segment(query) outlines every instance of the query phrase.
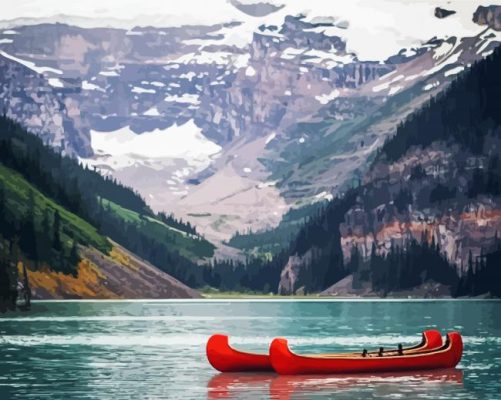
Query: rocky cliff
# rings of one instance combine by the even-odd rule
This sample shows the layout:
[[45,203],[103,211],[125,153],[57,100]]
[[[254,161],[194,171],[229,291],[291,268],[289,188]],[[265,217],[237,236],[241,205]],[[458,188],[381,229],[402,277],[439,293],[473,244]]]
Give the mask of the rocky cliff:
[[488,26],[493,29],[499,31],[501,30],[501,6],[495,5],[489,6],[479,6],[475,12],[473,16],[473,20],[480,25],[484,25]]

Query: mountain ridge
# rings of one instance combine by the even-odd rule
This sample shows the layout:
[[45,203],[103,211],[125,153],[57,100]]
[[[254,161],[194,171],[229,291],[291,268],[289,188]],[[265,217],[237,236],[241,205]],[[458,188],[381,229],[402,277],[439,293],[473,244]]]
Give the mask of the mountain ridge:
[[[295,14],[287,6],[262,18],[246,16],[239,11],[225,22],[214,20],[214,24],[185,27],[157,27],[153,25],[126,29],[106,28],[85,29],[63,24],[18,27],[0,37],[1,51],[22,61],[3,60],[9,70],[17,70],[24,87],[23,98],[39,99],[38,88],[43,87],[44,99],[32,105],[46,104],[46,116],[63,115],[55,123],[20,105],[26,101],[11,100],[7,104],[9,115],[31,125],[41,123],[45,139],[64,152],[78,154],[83,162],[136,188],[155,210],[171,212],[202,227],[212,240],[220,244],[238,231],[266,229],[277,225],[287,209],[316,201],[316,196],[330,197],[352,179],[361,176],[366,158],[393,132],[392,127],[432,94],[442,90],[455,75],[474,61],[485,56],[500,40],[496,31],[471,21],[475,5],[457,5],[457,13],[443,20],[433,17],[434,7],[420,4],[416,11],[431,23],[424,32],[400,24],[393,29],[408,30],[413,40],[372,61],[364,56],[360,42],[363,25],[351,6],[336,12],[352,15],[351,24],[342,24],[342,18],[319,18],[329,7],[314,3],[310,13]],[[158,145],[156,153],[110,152],[110,147],[96,145],[100,139],[117,135],[125,129],[132,135],[159,138],[175,137],[178,143],[188,132],[198,139],[185,144],[194,147],[203,142],[215,150],[197,155],[157,151],[172,146]],[[229,193],[223,200],[214,195],[213,184],[227,181],[245,190]],[[366,28],[375,25],[386,43],[393,43],[395,38],[387,36],[387,28],[382,21],[368,21]],[[19,62],[43,72],[42,79],[23,77]],[[372,125],[367,110],[374,114],[383,113],[379,124]],[[316,159],[315,152],[328,149],[331,154]],[[384,108],[387,101],[400,107],[400,111]],[[405,21],[410,10],[396,11]],[[6,91],[4,96],[17,98],[16,92]],[[205,205],[200,203],[200,196],[208,199]],[[279,206],[267,213],[273,202]],[[358,134],[353,128],[361,125]]]

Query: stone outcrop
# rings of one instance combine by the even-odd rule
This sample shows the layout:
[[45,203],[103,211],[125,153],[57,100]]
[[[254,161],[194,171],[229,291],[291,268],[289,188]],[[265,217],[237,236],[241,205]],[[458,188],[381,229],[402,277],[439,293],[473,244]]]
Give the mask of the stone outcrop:
[[304,270],[311,262],[311,251],[309,251],[302,256],[294,255],[289,257],[289,259],[281,274],[278,290],[278,294],[283,295],[305,294],[303,281],[304,275]]
[[457,12],[453,10],[449,10],[438,7],[436,7],[434,13],[435,17],[442,19],[447,17],[456,13]]
[[492,5],[490,6],[479,6],[475,12],[473,17],[473,21],[480,25],[484,25],[488,26],[493,29],[499,31],[501,30],[501,6],[497,5]]

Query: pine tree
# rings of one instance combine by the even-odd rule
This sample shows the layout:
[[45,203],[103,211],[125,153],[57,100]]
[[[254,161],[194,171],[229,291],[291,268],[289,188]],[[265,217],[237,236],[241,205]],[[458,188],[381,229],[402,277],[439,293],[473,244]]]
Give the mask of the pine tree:
[[8,271],[9,266],[8,259],[8,246],[2,235],[0,233],[0,312],[6,311],[8,304],[9,300],[10,288],[10,277]]
[[0,230],[3,231],[4,224],[6,221],[6,206],[5,189],[3,181],[0,181]]
[[21,229],[20,242],[20,246],[26,256],[37,263],[39,258],[38,257],[38,249],[36,232],[35,227],[35,206],[34,193],[30,189],[28,197],[28,207],[27,211],[24,216]]
[[76,277],[76,275],[78,271],[78,265],[80,261],[80,258],[78,252],[78,245],[77,240],[73,239],[68,261],[69,265],[69,271],[73,273]]
[[474,289],[473,278],[474,280],[474,267],[472,251],[470,250],[469,249],[468,262],[468,267],[464,285],[466,294],[472,294]]
[[52,244],[52,248],[58,252],[62,252],[62,245],[60,235],[61,223],[61,219],[60,214],[58,210],[57,209],[54,213],[53,237]]
[[77,241],[74,239],[73,238],[70,254],[70,262],[73,264],[75,264],[79,262],[78,247]]
[[52,240],[51,236],[52,228],[50,218],[49,209],[46,207],[43,212],[41,227],[41,231],[39,237],[39,247],[40,259],[46,262],[50,261],[51,251],[51,240]]

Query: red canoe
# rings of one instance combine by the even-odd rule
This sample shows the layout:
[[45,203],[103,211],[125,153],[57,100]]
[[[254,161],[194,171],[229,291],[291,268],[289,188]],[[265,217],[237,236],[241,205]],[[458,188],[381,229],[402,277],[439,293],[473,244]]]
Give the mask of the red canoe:
[[228,336],[220,334],[215,334],[210,337],[206,346],[206,352],[209,363],[216,369],[222,372],[235,372],[258,371],[273,371],[268,354],[262,354],[243,352],[233,349],[229,344]]
[[[209,338],[206,347],[206,353],[210,364],[216,369],[222,372],[236,372],[259,371],[274,371],[268,354],[260,354],[244,352],[233,349],[229,344],[228,336],[220,334],[215,334]],[[428,330],[423,332],[422,337],[422,342],[416,346],[404,349],[404,352],[413,352],[422,350],[438,348],[442,345],[442,340],[440,332],[436,330]],[[388,351],[384,353],[389,353],[392,351]]]
[[461,335],[457,332],[452,332],[447,335],[446,343],[439,348],[428,350],[403,350],[403,356],[394,351],[385,353],[381,357],[376,353],[370,353],[364,357],[360,353],[312,355],[298,355],[291,352],[286,339],[274,339],[270,346],[270,355],[271,363],[275,371],[284,375],[311,374],[367,373],[452,368],[458,364],[462,356],[463,346]]

